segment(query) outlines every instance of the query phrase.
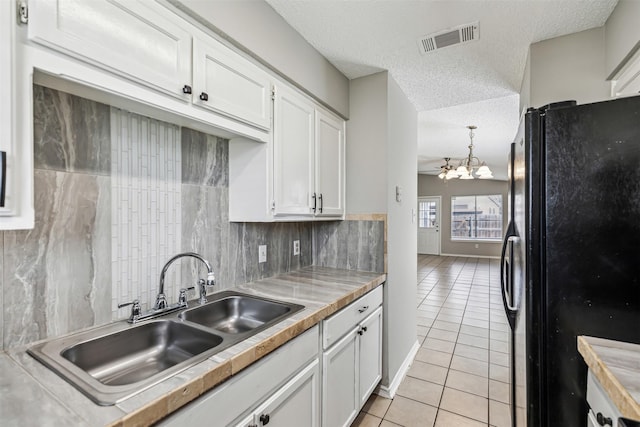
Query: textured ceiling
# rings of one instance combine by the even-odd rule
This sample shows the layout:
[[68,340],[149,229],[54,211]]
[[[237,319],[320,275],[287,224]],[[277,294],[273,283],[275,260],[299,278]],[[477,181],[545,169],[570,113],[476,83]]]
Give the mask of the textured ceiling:
[[[538,41],[602,26],[616,5],[617,0],[450,0],[442,1],[420,0],[265,0],[313,46],[351,80],[387,69],[419,112],[419,160],[455,156],[453,148],[465,150],[468,143],[466,124],[474,124],[479,127],[476,138],[478,157],[492,145],[498,144],[503,155],[500,167],[506,175],[506,152],[518,126],[518,96],[529,45]],[[419,53],[417,40],[422,36],[479,20],[480,36],[479,40],[434,51],[423,55]],[[429,170],[433,165],[419,162],[419,170]],[[489,105],[498,116],[485,114]],[[481,138],[486,138],[485,147]]]

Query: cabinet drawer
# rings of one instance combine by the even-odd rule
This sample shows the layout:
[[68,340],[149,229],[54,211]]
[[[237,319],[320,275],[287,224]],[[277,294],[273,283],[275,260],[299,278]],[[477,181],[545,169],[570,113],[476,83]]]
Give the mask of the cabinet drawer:
[[373,312],[376,308],[382,304],[383,294],[382,286],[380,286],[360,298],[327,319],[323,321],[323,349],[327,349],[343,336],[351,329]]

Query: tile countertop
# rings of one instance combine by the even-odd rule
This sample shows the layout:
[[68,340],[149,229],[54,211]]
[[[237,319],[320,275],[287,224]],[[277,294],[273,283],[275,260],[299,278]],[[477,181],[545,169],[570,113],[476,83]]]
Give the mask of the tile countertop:
[[603,387],[611,400],[619,410],[623,417],[634,419],[640,419],[640,345],[586,336],[578,336],[578,351],[583,357],[587,365]]
[[319,267],[307,267],[286,274],[229,288],[248,294],[253,294],[305,305],[304,309],[274,326],[259,333],[160,383],[113,406],[100,406],[95,404],[60,377],[42,365],[26,353],[26,347],[0,354],[0,411],[3,426],[45,425],[50,426],[87,425],[136,426],[149,425],[181,407],[227,379],[384,282],[387,277],[383,274],[353,271]]

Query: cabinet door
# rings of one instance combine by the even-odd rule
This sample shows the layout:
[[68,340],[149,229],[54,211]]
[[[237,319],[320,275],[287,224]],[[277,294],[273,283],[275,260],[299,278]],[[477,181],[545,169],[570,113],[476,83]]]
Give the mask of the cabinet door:
[[363,406],[381,379],[382,373],[382,307],[380,307],[360,324],[359,335],[359,371],[360,375],[359,382],[359,407]]
[[313,166],[314,106],[310,101],[284,86],[275,88],[274,136],[274,215],[311,215],[313,185]]
[[134,0],[29,0],[28,34],[30,39],[110,71],[178,98],[189,99],[182,91],[183,85],[191,85],[191,37],[187,31],[178,26],[169,11],[154,3]]
[[255,412],[253,425],[260,426],[268,425],[275,427],[319,427],[319,364],[317,359],[279,390]]
[[252,63],[214,39],[205,40],[194,39],[193,46],[194,67],[193,86],[193,100],[197,105],[222,113],[263,129],[269,129],[271,120],[271,81],[268,74]]
[[357,329],[354,329],[328,350],[323,355],[322,423],[323,427],[330,427],[349,426],[356,416],[359,410],[357,392],[358,394],[358,369],[357,362],[358,340]]
[[340,216],[344,214],[344,155],[345,151],[344,142],[344,121],[322,110],[316,110],[315,131],[315,179],[318,202],[317,216]]

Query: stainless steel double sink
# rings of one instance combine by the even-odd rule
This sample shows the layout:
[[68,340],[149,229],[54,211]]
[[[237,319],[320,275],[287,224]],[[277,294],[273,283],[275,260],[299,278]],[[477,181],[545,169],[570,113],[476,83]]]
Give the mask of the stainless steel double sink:
[[229,291],[222,291],[210,296],[213,300],[205,304],[138,324],[132,325],[122,321],[40,343],[28,349],[28,353],[73,385],[96,403],[102,405],[113,405],[198,363],[225,349],[246,339],[302,310],[305,306]]

